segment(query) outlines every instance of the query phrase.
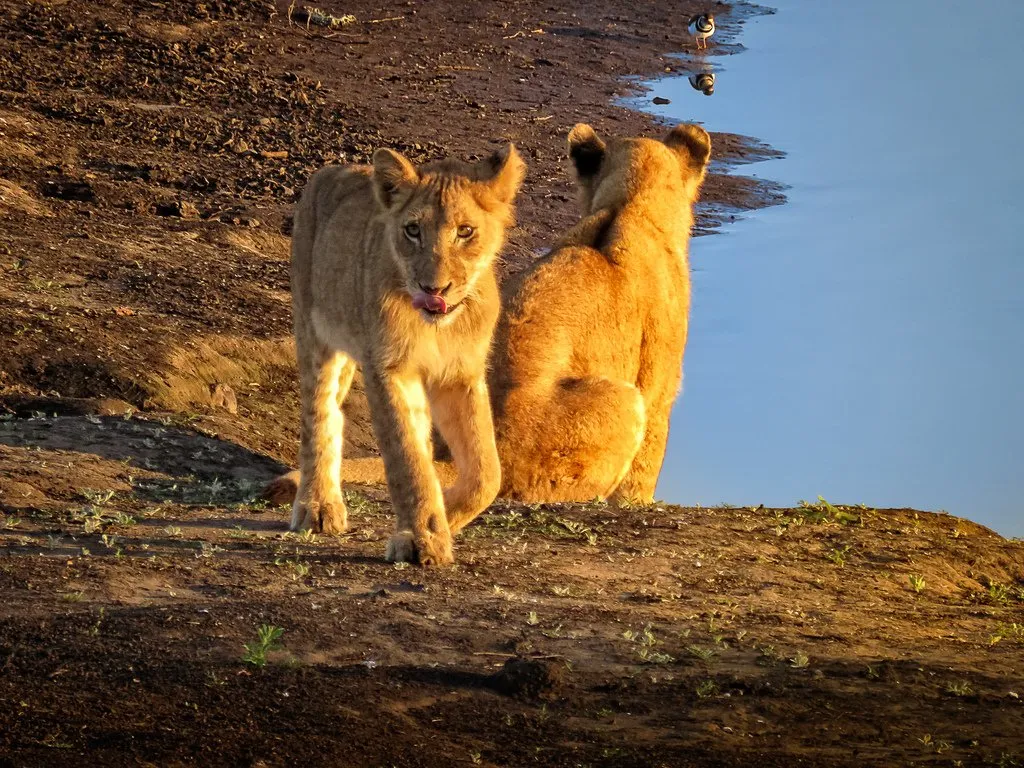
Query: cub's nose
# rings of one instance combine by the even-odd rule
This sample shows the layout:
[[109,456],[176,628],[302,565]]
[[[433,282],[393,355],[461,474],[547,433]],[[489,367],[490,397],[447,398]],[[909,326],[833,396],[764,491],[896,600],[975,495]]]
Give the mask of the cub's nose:
[[453,284],[450,281],[446,286],[442,287],[430,286],[419,284],[419,286],[424,293],[439,296],[446,294]]

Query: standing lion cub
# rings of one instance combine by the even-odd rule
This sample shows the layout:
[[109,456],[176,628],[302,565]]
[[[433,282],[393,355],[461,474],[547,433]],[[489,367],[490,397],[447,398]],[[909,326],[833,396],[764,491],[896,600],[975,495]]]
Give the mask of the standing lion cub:
[[[383,149],[374,153],[372,167],[329,166],[312,175],[296,211],[291,266],[294,317],[302,406],[299,486],[293,505],[291,528],[338,534],[347,528],[347,515],[341,492],[343,416],[340,407],[360,366],[398,526],[387,547],[388,560],[440,564],[453,562],[451,534],[467,524],[491,502],[499,490],[500,478],[486,379],[486,361],[499,310],[499,297],[493,265],[513,216],[513,202],[526,168],[512,144],[476,165],[447,160],[416,167],[399,153]],[[453,487],[443,492],[432,463],[431,416],[453,452],[458,477]]]
[[706,131],[696,125],[680,124],[661,141],[639,138],[600,139],[589,125],[579,124],[569,134],[570,156],[575,167],[583,218],[551,251],[508,288],[509,299],[497,332],[491,383],[498,448],[503,472],[502,496],[528,501],[567,501],[609,497],[623,501],[652,502],[666,447],[671,406],[680,388],[690,300],[688,251],[693,205],[706,172],[712,144]]

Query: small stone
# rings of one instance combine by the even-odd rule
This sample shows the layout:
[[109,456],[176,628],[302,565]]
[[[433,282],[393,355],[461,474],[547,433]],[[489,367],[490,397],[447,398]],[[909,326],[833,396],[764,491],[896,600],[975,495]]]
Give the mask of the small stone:
[[163,202],[157,202],[154,206],[154,212],[159,216],[179,217],[185,219],[198,218],[200,214],[198,208],[190,202],[186,201],[167,201]]
[[652,100],[655,105],[664,105],[672,103],[669,99],[663,97],[657,96]]
[[491,678],[491,685],[498,691],[507,695],[532,699],[553,697],[566,683],[567,672],[565,665],[550,660],[519,657],[514,657],[505,662],[501,670]]
[[233,415],[237,414],[237,398],[233,388],[226,384],[219,383],[211,386],[211,402],[214,407],[226,410]]
[[95,202],[95,193],[92,186],[87,182],[78,181],[67,179],[45,181],[42,186],[42,194],[47,197],[71,201],[90,202]]

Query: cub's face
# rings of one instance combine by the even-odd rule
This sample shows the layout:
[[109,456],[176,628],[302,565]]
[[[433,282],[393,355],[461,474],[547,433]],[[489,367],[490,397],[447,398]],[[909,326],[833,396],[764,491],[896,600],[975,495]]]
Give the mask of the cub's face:
[[381,149],[374,156],[374,185],[378,202],[383,208],[390,249],[414,308],[418,309],[425,320],[433,322],[453,317],[473,295],[478,279],[490,269],[504,242],[505,233],[512,220],[512,203],[526,168],[511,144],[490,158],[472,165],[450,160],[417,168],[399,154]]
[[578,123],[569,134],[569,150],[576,174],[580,206],[585,216],[601,209],[621,206],[625,201],[650,190],[665,190],[676,196],[680,203],[692,204],[704,179],[711,151],[710,136],[701,126],[682,123],[670,131],[663,141],[640,138],[613,138],[606,142],[599,138],[591,126]]

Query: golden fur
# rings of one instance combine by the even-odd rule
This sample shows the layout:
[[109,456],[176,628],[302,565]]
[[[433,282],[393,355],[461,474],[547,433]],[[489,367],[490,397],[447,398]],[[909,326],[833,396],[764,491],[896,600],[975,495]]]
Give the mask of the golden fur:
[[[590,126],[580,124],[570,132],[569,147],[576,174],[583,218],[547,255],[505,287],[506,306],[495,336],[495,352],[489,377],[502,478],[501,495],[531,502],[612,498],[619,501],[651,502],[663,459],[671,407],[680,388],[690,300],[688,245],[695,203],[711,152],[710,137],[700,126],[681,124],[662,141],[639,138],[600,140]],[[379,459],[348,461],[344,478],[357,482],[379,482],[382,474]],[[270,499],[280,504],[293,498],[297,472],[281,478],[270,487]],[[441,477],[452,474],[447,463],[435,464]]]
[[[347,515],[341,492],[343,419],[340,406],[360,366],[398,527],[386,550],[390,561],[416,560],[425,565],[453,562],[451,536],[491,503],[501,484],[486,379],[486,361],[500,305],[493,265],[513,216],[512,203],[526,169],[512,145],[475,165],[448,160],[417,167],[396,152],[377,150],[371,167],[329,166],[312,175],[296,212],[291,265],[294,318],[302,407],[299,471],[279,479],[278,484],[298,483],[290,528],[338,534],[347,528]],[[431,416],[451,448],[459,476],[453,487],[443,492],[431,460]],[[444,315],[413,307],[413,296],[424,293],[443,295],[451,309]]]
[[679,125],[662,141],[639,138],[601,140],[589,125],[575,125],[569,136],[570,155],[575,167],[583,218],[554,249],[509,287],[510,297],[497,330],[491,386],[498,448],[504,474],[501,495],[527,501],[587,500],[604,496],[624,501],[651,502],[664,455],[671,407],[680,387],[690,299],[688,247],[694,205],[711,151],[709,134],[696,125]]

